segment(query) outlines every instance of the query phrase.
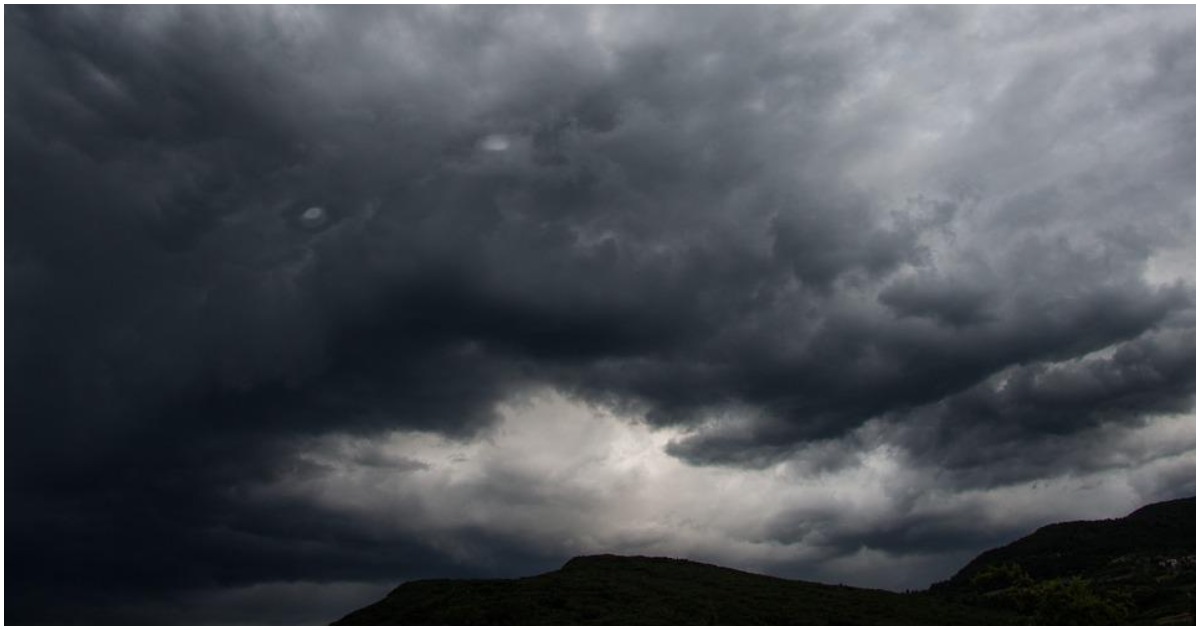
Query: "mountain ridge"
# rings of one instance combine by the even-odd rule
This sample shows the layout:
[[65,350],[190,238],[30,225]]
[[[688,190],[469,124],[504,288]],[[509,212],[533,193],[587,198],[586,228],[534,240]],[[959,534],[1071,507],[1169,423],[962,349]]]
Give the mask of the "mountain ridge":
[[1195,496],[1146,505],[1121,518],[1090,521],[1071,521],[1044,526],[1012,543],[983,552],[947,580],[932,585],[928,592],[945,599],[969,605],[1018,611],[1040,623],[1148,624],[1177,623],[1195,625]]
[[1195,497],[1149,504],[1121,518],[1049,524],[1007,545],[984,551],[948,579],[924,591],[903,593],[773,577],[679,558],[602,554],[572,557],[558,570],[534,576],[504,580],[418,580],[401,584],[380,601],[346,615],[334,625],[385,625],[440,624],[467,625],[551,624],[692,625],[721,623],[737,625],[928,624],[932,625],[1050,623],[1150,623],[1189,624],[1195,621]]
[[[1003,562],[1015,554],[1025,557],[1022,565],[1033,579],[1059,577],[1083,570],[1094,570],[1106,557],[1140,551],[1169,555],[1190,548],[1194,556],[1195,540],[1195,496],[1148,504],[1120,518],[1070,521],[1050,524],[1040,527],[1032,533],[1013,542],[981,553],[946,582],[967,579],[989,563]],[[1073,562],[1064,563],[1064,558],[1056,556],[1064,546],[1069,546],[1074,553]],[[1048,554],[1056,561],[1052,563],[1042,559],[1042,554]]]

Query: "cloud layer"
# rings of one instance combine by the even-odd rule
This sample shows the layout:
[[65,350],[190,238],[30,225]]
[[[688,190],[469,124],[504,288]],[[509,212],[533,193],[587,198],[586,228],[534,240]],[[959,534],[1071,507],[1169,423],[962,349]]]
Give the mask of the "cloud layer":
[[[518,574],[582,551],[659,550],[828,580],[875,571],[878,585],[919,587],[975,550],[1052,517],[1113,516],[1149,500],[1193,492],[1195,347],[1195,13],[1187,8],[647,8],[30,7],[6,10],[6,238],[9,563],[26,622],[52,620],[55,589],[68,588],[117,622],[160,593],[178,603],[283,592],[269,584],[297,581],[361,584],[448,574]],[[470,467],[442,466],[450,443],[472,455]],[[749,504],[718,511],[711,487],[721,499]]]

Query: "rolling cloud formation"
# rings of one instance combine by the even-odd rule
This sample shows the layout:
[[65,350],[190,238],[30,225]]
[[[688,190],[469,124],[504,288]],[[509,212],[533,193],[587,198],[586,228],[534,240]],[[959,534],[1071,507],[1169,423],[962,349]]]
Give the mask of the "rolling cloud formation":
[[[327,621],[407,578],[529,573],[585,551],[676,553],[789,576],[921,588],[983,548],[1052,518],[1112,517],[1149,501],[1195,493],[1195,54],[1194,7],[425,8],[421,7],[10,7],[6,11],[7,594],[12,623],[199,618],[229,600],[288,608],[306,587],[334,599],[298,621]],[[53,604],[68,591],[82,604],[75,614]]]

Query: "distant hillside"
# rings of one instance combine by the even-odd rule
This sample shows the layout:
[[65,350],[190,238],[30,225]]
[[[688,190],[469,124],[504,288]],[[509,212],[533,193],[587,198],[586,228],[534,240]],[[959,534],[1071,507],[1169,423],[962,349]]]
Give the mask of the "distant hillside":
[[1121,519],[1069,522],[1045,526],[1030,535],[1005,546],[982,553],[947,581],[933,585],[930,593],[961,603],[1006,609],[1029,615],[1038,623],[1195,623],[1195,570],[1196,508],[1195,497],[1148,505]]
[[533,577],[510,580],[428,580],[404,583],[383,600],[346,616],[334,625],[416,625],[420,624],[495,625],[529,624],[660,625],[726,624],[739,625],[913,624],[981,624],[1013,622],[1014,618],[1001,612],[976,609],[923,596],[781,579],[683,560],[643,557],[593,556],[572,559],[560,570]]
[[926,592],[905,594],[776,578],[686,560],[605,555],[574,558],[560,570],[536,576],[510,580],[424,580],[402,584],[381,601],[349,614],[334,625],[539,625],[548,624],[665,625],[729,624],[734,625],[981,625],[1035,623],[1195,623],[1195,498],[1150,505],[1122,519],[1053,524],[1009,545],[983,553],[948,580]]

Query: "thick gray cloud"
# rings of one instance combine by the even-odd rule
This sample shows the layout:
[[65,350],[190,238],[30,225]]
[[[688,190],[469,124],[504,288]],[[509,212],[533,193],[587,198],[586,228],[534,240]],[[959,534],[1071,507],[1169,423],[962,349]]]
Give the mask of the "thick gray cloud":
[[[388,479],[440,479],[431,444],[393,437],[414,432],[475,444],[515,421],[500,410],[547,387],[573,403],[611,411],[681,466],[670,487],[690,487],[685,474],[756,475],[783,469],[797,483],[895,465],[913,487],[888,486],[871,518],[819,495],[780,496],[769,523],[727,523],[663,548],[738,564],[741,539],[804,548],[775,560],[751,553],[741,565],[834,579],[879,566],[882,552],[913,563],[877,584],[918,586],[974,549],[1060,512],[1032,508],[982,527],[973,515],[1014,501],[1010,487],[1038,482],[1068,493],[1071,474],[1094,479],[1114,509],[1195,490],[1177,470],[1194,452],[1194,433],[1179,446],[1178,416],[1193,413],[1195,373],[1195,13],[1187,8],[649,8],[31,7],[6,9],[6,239],[9,559],[14,620],[49,620],[45,599],[69,586],[96,611],[143,620],[207,598],[275,597],[282,581],[371,583],[410,576],[501,573],[551,567],[571,545],[537,544],[507,520],[440,518],[438,510],[388,497]],[[619,476],[593,469],[594,484],[532,482],[542,469],[509,477],[495,464],[485,486],[445,481],[461,502],[502,495],[537,517],[567,519],[550,504],[610,514]],[[377,504],[400,508],[422,527],[383,524],[366,503],[328,505],[320,487],[373,496],[342,476],[379,480]],[[609,550],[651,550],[637,532],[588,530],[589,517],[575,525]],[[330,447],[340,439],[395,440],[402,452]],[[707,512],[671,503],[674,517],[704,522]],[[912,496],[950,496],[934,509]]]

